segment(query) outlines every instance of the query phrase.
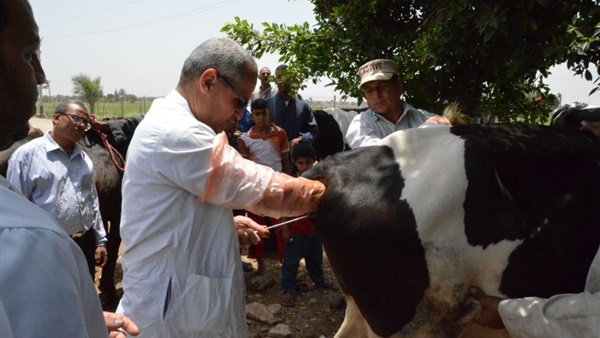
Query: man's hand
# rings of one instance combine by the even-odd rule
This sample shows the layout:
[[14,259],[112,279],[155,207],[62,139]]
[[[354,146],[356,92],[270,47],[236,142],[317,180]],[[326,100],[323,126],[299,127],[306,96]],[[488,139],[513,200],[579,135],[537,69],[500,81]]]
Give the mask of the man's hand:
[[436,115],[427,119],[424,123],[437,124],[448,125],[452,125],[449,119],[444,116]]
[[96,129],[102,131],[109,132],[110,130],[110,128],[107,122],[105,121],[100,121],[96,120],[96,116],[92,114],[89,115],[90,119],[90,123],[93,129]]
[[136,336],[139,334],[139,329],[136,325],[131,319],[126,316],[117,314],[110,312],[103,312],[104,318],[109,334],[109,338],[126,338],[126,335],[122,332],[118,330],[121,329],[129,334],[129,335]]
[[95,251],[95,262],[96,266],[100,267],[104,267],[107,261],[107,251],[105,247],[103,246],[98,246]]
[[501,329],[505,328],[501,318],[498,311],[498,305],[503,299],[498,297],[486,295],[479,287],[471,287],[470,292],[473,298],[479,302],[481,306],[481,311],[478,316],[474,319],[474,323],[483,326],[488,327],[492,329]]
[[600,121],[596,122],[581,121],[581,126],[582,124],[581,130],[590,132],[598,138],[600,138]]
[[289,143],[290,149],[294,147],[297,144],[301,142],[301,138],[295,138],[291,140],[290,141]]
[[251,219],[245,216],[235,216],[234,219],[236,229],[240,243],[245,246],[255,245],[261,243],[261,238],[269,238],[270,233],[265,225],[261,225],[257,223]]

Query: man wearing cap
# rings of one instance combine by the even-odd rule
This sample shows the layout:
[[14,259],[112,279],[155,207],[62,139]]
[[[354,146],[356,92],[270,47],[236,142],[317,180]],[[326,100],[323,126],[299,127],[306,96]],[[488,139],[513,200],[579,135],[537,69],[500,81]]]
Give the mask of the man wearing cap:
[[369,107],[367,111],[355,116],[346,133],[346,140],[351,149],[371,145],[395,131],[418,127],[426,123],[451,125],[450,121],[445,117],[430,113],[424,110],[415,108],[403,101],[400,97],[403,92],[403,83],[398,73],[395,61],[388,59],[376,59],[366,63],[359,68],[358,72],[361,79],[359,87],[363,92]]

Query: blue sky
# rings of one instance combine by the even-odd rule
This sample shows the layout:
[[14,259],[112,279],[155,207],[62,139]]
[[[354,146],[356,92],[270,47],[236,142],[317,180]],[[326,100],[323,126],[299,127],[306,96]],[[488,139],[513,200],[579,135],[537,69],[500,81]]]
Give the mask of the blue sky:
[[[259,29],[261,22],[276,22],[290,25],[305,22],[314,23],[313,6],[308,0],[170,0],[105,0],[101,1],[83,0],[30,0],[42,36],[42,62],[50,83],[51,95],[72,93],[71,77],[82,72],[93,77],[101,76],[104,93],[111,93],[120,88],[139,96],[163,96],[175,87],[183,61],[198,44],[212,37],[225,36],[219,29],[227,22],[233,22],[236,15],[247,20]],[[600,92],[591,97],[586,95],[593,87],[591,83],[574,77],[562,67],[554,70],[548,81],[553,91],[562,93],[564,103],[577,101],[600,106]],[[316,100],[332,100],[335,94],[331,88],[311,84],[301,94],[306,98],[311,97]],[[278,64],[277,56],[271,55],[258,60],[259,67],[268,66],[273,70]]]

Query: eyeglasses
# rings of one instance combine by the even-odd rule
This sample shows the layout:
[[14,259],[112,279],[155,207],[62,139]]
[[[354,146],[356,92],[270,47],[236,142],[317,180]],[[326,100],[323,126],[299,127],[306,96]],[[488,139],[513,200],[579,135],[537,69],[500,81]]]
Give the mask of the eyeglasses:
[[237,97],[238,101],[237,104],[238,108],[244,110],[248,104],[249,102],[243,98],[240,94],[225,77],[217,73],[217,76],[222,79],[233,92]]
[[67,113],[59,113],[60,115],[64,115],[69,117],[70,119],[76,123],[83,124],[85,128],[84,130],[87,131],[91,129],[91,124],[89,120],[85,118],[80,117],[79,115]]

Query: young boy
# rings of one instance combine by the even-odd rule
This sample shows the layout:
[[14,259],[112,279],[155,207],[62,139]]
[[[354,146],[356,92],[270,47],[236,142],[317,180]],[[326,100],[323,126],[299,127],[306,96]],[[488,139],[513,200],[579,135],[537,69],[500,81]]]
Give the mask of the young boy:
[[[295,306],[296,301],[297,275],[300,260],[304,258],[309,276],[315,284],[315,288],[326,289],[336,289],[336,287],[325,281],[323,270],[323,251],[322,244],[315,234],[312,223],[309,219],[304,219],[281,227],[282,236],[285,243],[283,263],[281,273],[281,289],[282,291],[281,302],[284,306]],[[311,144],[307,143],[298,143],[292,149],[292,160],[296,168],[299,175],[312,168],[317,158],[315,150]]]
[[[246,132],[242,134],[239,143],[239,151],[241,155],[253,161],[271,167],[274,171],[290,173],[289,150],[289,145],[286,132],[281,128],[269,122],[271,115],[265,99],[259,98],[251,102],[251,118],[255,125]],[[250,247],[248,257],[256,259],[258,267],[255,274],[261,275],[265,273],[266,267],[264,260],[265,256],[264,241],[258,245]],[[260,224],[275,224],[269,219],[248,213],[248,216]]]

